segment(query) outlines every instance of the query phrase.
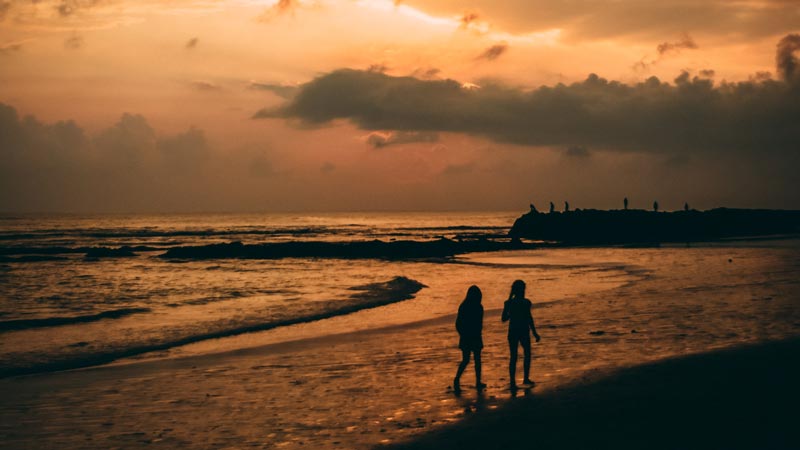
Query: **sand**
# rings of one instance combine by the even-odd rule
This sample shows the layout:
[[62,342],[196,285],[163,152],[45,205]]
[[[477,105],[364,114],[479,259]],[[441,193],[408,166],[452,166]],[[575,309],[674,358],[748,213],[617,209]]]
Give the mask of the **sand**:
[[534,347],[533,378],[539,383],[533,391],[509,392],[506,371],[505,327],[499,320],[500,311],[486,301],[484,371],[488,389],[480,395],[470,388],[473,368],[469,367],[463,379],[464,393],[457,398],[449,388],[459,357],[452,315],[390,327],[266,345],[229,352],[0,379],[0,449],[144,448],[370,448],[378,446],[502,448],[563,446],[572,447],[755,448],[790,448],[792,408],[796,406],[797,340],[779,343],[800,335],[798,258],[796,250],[762,252],[742,249],[698,254],[672,251],[636,251],[638,263],[627,268],[636,281],[615,289],[550,303],[533,310],[543,341]]
[[395,449],[517,449],[530,448],[589,449],[594,448],[641,449],[796,449],[800,443],[800,431],[797,427],[800,371],[800,339],[795,339],[673,359],[622,370],[539,394],[534,390],[521,391],[518,398],[496,411],[471,417],[456,425],[390,448]]

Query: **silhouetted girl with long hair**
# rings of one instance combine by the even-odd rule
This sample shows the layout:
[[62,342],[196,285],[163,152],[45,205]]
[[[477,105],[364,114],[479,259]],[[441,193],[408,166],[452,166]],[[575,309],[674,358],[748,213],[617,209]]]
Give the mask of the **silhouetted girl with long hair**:
[[516,365],[518,353],[518,346],[522,344],[524,355],[524,384],[531,385],[535,384],[530,379],[531,346],[530,337],[531,330],[537,342],[541,340],[536,330],[531,312],[532,302],[525,297],[525,283],[521,280],[517,280],[512,283],[509,299],[504,304],[504,309],[502,313],[502,322],[509,321],[508,339],[510,354],[509,372],[511,389],[516,389]]
[[483,315],[484,310],[481,303],[482,295],[480,290],[477,286],[471,285],[468,290],[465,298],[459,308],[456,323],[456,328],[460,336],[459,347],[462,352],[462,360],[458,367],[457,373],[453,383],[453,388],[456,393],[460,392],[460,378],[470,360],[470,353],[474,354],[474,363],[477,389],[482,389],[487,386],[481,382],[481,351],[483,347],[482,337]]

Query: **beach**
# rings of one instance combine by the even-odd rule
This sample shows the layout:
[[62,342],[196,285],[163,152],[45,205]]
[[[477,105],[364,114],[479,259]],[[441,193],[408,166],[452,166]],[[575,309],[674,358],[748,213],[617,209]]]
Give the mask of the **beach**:
[[[722,421],[706,429],[663,420],[682,407],[690,417],[729,417],[732,407],[742,407],[742,418],[763,417],[763,425],[737,428],[720,446],[767,442],[758,448],[792,448],[783,410],[798,397],[789,375],[796,373],[796,338],[800,333],[800,252],[795,241],[758,241],[742,243],[652,248],[587,248],[469,254],[450,262],[409,268],[403,274],[426,285],[412,299],[327,319],[209,341],[109,365],[0,379],[2,448],[370,448],[392,445],[414,448],[464,447],[512,448],[538,445],[554,447],[565,441],[568,448],[636,444],[667,448],[691,448],[685,438],[713,444]],[[532,375],[537,387],[512,393],[508,390],[506,330],[499,313],[514,278],[527,279],[541,341],[533,347]],[[453,316],[468,286],[474,282],[484,288],[484,380],[489,387],[479,395],[472,387],[472,365],[462,379],[463,394],[456,396],[450,388],[459,356]]]

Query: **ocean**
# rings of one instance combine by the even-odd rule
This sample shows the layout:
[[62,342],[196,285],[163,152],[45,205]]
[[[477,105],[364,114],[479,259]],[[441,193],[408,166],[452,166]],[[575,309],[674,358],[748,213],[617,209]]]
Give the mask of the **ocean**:
[[[517,213],[415,213],[50,217],[4,217],[0,225],[0,387],[7,402],[0,410],[1,448],[22,448],[34,441],[40,448],[139,448],[146,442],[168,448],[197,448],[251,446],[270,448],[372,448],[378,444],[397,442],[515,401],[515,395],[530,397],[595,377],[599,373],[718,349],[782,340],[800,336],[800,240],[788,238],[638,247],[546,247],[415,258],[270,257],[266,258],[165,258],[168,249],[240,242],[247,244],[339,242],[432,242],[477,239],[502,242]],[[542,342],[533,345],[534,391],[508,392],[506,327],[499,316],[513,280],[524,279]],[[457,308],[472,283],[483,290],[484,322],[483,375],[488,389],[475,393],[471,365],[461,380],[466,393],[455,397],[450,387],[460,355],[454,321]],[[90,256],[128,245],[125,257]]]
[[[482,213],[394,213],[264,214],[53,216],[3,217],[0,221],[0,370],[2,374],[27,373],[92,365],[226,336],[344,314],[408,299],[421,288],[418,274],[436,263],[392,262],[373,259],[285,258],[251,260],[173,260],[160,257],[170,248],[240,242],[247,245],[286,242],[310,242],[431,241],[442,238],[457,239],[481,236],[503,239],[515,217],[514,212]],[[93,251],[123,247],[134,248],[129,257],[91,257]]]

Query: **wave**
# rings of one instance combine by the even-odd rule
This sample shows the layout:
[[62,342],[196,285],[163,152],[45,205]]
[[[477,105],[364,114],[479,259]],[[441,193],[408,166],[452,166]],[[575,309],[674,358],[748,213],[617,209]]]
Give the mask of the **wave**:
[[31,239],[76,237],[87,238],[146,238],[169,237],[206,237],[240,235],[271,236],[277,236],[308,235],[328,233],[333,230],[329,227],[304,227],[298,228],[286,227],[288,228],[264,229],[220,229],[184,230],[158,230],[136,229],[106,230],[43,230],[35,232],[11,233],[0,233],[0,241]]
[[[88,257],[109,257],[136,256],[135,252],[143,252],[164,250],[164,247],[158,247],[142,245],[135,246],[107,247],[99,246],[67,247],[61,246],[39,247],[20,246],[4,247],[0,247],[0,256],[5,261],[29,262],[38,260],[34,257],[26,258],[8,258],[8,255],[39,255],[84,254]],[[55,260],[39,257],[39,261]]]
[[[246,333],[263,331],[279,327],[311,322],[349,314],[359,311],[395,303],[413,298],[415,294],[426,286],[418,281],[403,276],[399,276],[385,282],[372,283],[349,288],[355,292],[346,300],[332,302],[336,307],[322,311],[285,319],[246,325],[187,336],[163,342],[142,344],[98,353],[62,356],[50,361],[14,366],[7,364],[0,365],[0,378],[29,374],[73,369],[101,365],[120,359],[157,351],[162,351],[181,346],[207,340],[228,337]],[[79,348],[88,347],[82,344]]]
[[0,332],[14,331],[37,328],[51,327],[74,324],[92,322],[107,319],[115,319],[134,314],[146,313],[152,311],[148,308],[122,308],[124,309],[111,310],[91,315],[73,316],[51,317],[36,319],[20,319],[0,321]]

